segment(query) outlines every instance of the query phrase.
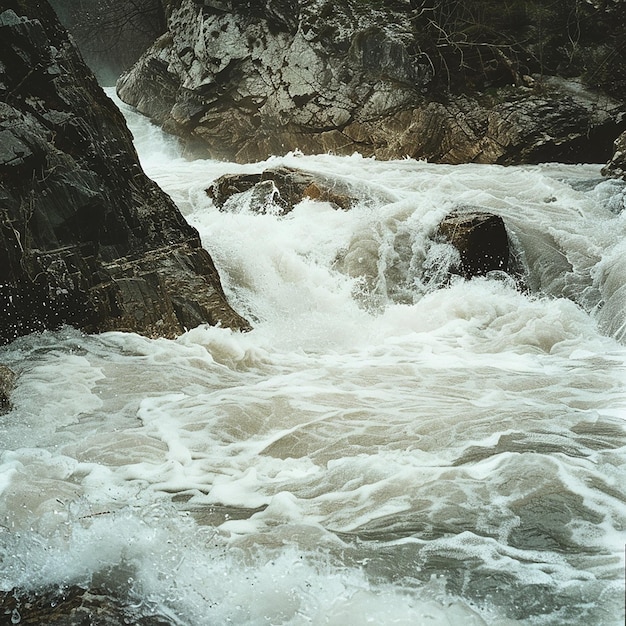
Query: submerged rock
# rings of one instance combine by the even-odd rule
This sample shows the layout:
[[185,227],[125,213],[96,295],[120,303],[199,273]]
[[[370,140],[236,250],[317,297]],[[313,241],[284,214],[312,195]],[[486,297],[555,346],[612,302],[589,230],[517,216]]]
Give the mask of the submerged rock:
[[200,323],[220,324],[237,329],[247,329],[250,325],[228,305],[217,271],[208,253],[202,248],[197,231],[186,222],[170,198],[143,173],[121,113],[105,95],[46,1],[22,0],[9,3],[16,8],[0,12],[0,174],[0,343],[31,332],[69,324],[89,332],[123,330],[170,338]]
[[125,624],[132,624],[138,626],[173,626],[173,622],[146,609],[131,605],[130,601],[122,602],[103,590],[89,590],[76,586],[57,588],[35,593],[16,589],[0,593],[0,623],[7,624],[59,626],[75,626],[79,625],[100,626],[119,626]]
[[499,216],[487,212],[463,209],[459,209],[449,214],[439,225],[436,236],[444,239],[459,251],[459,264],[452,270],[467,279],[478,276],[484,276],[493,271],[509,273],[511,269],[510,264],[511,251],[508,235],[503,219]]
[[339,179],[285,166],[274,167],[257,174],[245,174],[225,175],[216,180],[206,191],[218,208],[223,209],[232,198],[248,193],[248,208],[258,213],[273,212],[279,214],[285,214],[291,211],[298,203],[307,198],[329,203],[336,208],[346,210],[352,207],[357,201],[347,184]]
[[15,374],[11,369],[3,365],[0,365],[0,414],[7,412],[11,407],[10,396],[15,383]]
[[[514,34],[498,35],[498,13],[489,8],[485,17],[494,20],[494,25],[467,27],[476,17],[460,3],[431,7],[408,0],[387,0],[377,3],[321,0],[237,2],[230,0],[182,0],[170,4],[168,30],[118,82],[119,96],[171,132],[183,137],[192,151],[215,158],[249,162],[298,149],[307,153],[361,154],[386,159],[410,157],[445,163],[523,163],[556,160],[566,162],[603,162],[609,157],[610,145],[619,130],[619,112],[625,110],[622,102],[590,92],[579,80],[550,78],[545,72],[543,47],[550,45],[556,69],[570,61],[553,33],[551,41],[536,40],[547,17],[545,6],[503,9],[503,21],[508,19]],[[576,76],[579,68],[571,67],[567,76]],[[542,50],[540,63],[532,45]],[[516,38],[529,46],[510,44]]]

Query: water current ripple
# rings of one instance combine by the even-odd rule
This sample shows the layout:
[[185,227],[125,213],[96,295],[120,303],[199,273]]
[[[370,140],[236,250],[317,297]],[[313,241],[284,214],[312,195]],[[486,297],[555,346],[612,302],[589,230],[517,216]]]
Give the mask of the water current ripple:
[[[213,257],[233,306],[255,323],[247,335],[202,325],[173,341],[120,333],[86,336],[70,328],[23,338],[1,349],[0,358],[18,374],[13,410],[0,418],[0,588],[33,591],[98,586],[135,610],[157,613],[182,626],[225,624],[440,624],[553,626],[572,625],[616,626],[624,622],[624,546],[626,542],[626,349],[624,345],[624,183],[602,180],[598,165],[444,166],[412,161],[379,162],[361,157],[287,155],[245,165],[182,158],[174,142],[124,106],[145,170],[173,197]],[[519,245],[528,274],[527,292],[501,277],[443,281],[445,256],[429,239],[444,215],[460,203],[499,213]],[[289,215],[257,214],[244,205],[231,212],[217,210],[204,190],[221,174],[258,172],[279,164],[342,177],[361,198],[351,211],[337,211],[326,203],[304,199]]]

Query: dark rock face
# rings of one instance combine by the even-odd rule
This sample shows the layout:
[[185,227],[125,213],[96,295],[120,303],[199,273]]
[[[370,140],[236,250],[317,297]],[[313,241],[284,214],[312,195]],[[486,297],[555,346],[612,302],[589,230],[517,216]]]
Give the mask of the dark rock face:
[[226,302],[217,272],[208,253],[201,246],[197,232],[187,224],[169,197],[143,174],[122,116],[102,91],[48,5],[34,0],[10,0],[0,16],[0,166],[0,341],[7,341],[30,332],[70,324],[87,331],[126,330],[157,336],[172,336],[203,322],[243,329],[250,327]]
[[[297,4],[263,0],[254,3],[225,0],[182,0],[170,2],[169,29],[118,83],[119,97],[187,141],[191,150],[210,157],[247,162],[297,149],[310,153],[362,154],[383,159],[411,157],[446,163],[476,162],[509,164],[557,160],[567,162],[604,162],[609,156],[611,142],[619,132],[618,113],[624,106],[609,98],[591,94],[577,79],[531,78],[533,72],[543,71],[532,50],[522,50],[504,41],[488,41],[494,29],[485,28],[479,42],[468,42],[469,31],[459,30],[469,17],[452,13],[466,10],[463,3],[456,3],[447,18],[449,33],[435,27],[436,10],[410,0],[359,1],[301,0]],[[509,16],[513,28],[530,20],[524,32],[515,34],[521,40],[534,31],[531,14]],[[499,12],[473,0],[473,8],[497,17]],[[554,59],[555,66],[564,62],[561,56]],[[446,2],[438,8],[448,11]]]
[[465,278],[485,275],[492,271],[508,272],[510,252],[508,235],[502,218],[496,215],[479,211],[471,211],[459,210],[449,214],[440,224],[437,235],[442,237],[459,251],[460,257],[459,267],[455,270]]
[[249,194],[248,204],[250,209],[256,212],[271,212],[283,215],[291,211],[294,206],[306,198],[331,203],[336,208],[346,210],[352,207],[356,201],[347,185],[339,180],[284,166],[267,169],[258,174],[245,174],[225,175],[216,180],[206,191],[219,209],[225,208],[231,198],[247,193]]
[[5,624],[64,626],[88,625],[93,626],[119,626],[123,624],[134,624],[138,626],[172,626],[172,622],[167,618],[156,615],[146,615],[146,610],[140,611],[128,602],[124,603],[114,598],[104,590],[89,590],[75,586],[28,594],[17,590],[0,593],[0,623]]

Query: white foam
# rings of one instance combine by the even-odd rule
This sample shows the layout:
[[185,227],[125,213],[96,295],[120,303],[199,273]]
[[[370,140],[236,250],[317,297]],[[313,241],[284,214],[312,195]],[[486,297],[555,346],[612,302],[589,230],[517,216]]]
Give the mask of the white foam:
[[[598,166],[439,166],[407,160],[382,163],[361,157],[309,156],[294,153],[247,165],[178,159],[145,134],[153,155],[143,165],[179,204],[215,260],[233,305],[254,322],[250,334],[201,325],[171,342],[122,333],[86,336],[68,329],[20,340],[2,350],[3,360],[18,372],[14,411],[1,418],[0,511],[1,586],[103,583],[192,624],[235,623],[448,623],[505,624],[508,616],[532,625],[584,616],[585,621],[611,626],[623,573],[625,348],[609,335],[602,316],[619,309],[621,236],[615,184],[596,183]],[[445,263],[445,254],[429,242],[441,217],[461,202],[500,212],[525,250],[535,294],[517,292],[511,281],[489,278],[466,281],[427,280],[422,265]],[[351,211],[337,211],[326,203],[304,200],[288,216],[255,215],[245,205],[230,213],[217,211],[203,190],[222,173],[255,172],[280,163],[339,176],[358,191],[359,202]],[[510,586],[500,596],[492,581]]]

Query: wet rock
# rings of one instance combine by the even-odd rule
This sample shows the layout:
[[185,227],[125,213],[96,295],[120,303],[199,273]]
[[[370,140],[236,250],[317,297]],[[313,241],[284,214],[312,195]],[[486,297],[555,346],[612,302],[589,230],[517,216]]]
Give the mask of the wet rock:
[[233,196],[244,193],[250,190],[262,180],[261,174],[256,173],[254,174],[227,174],[222,176],[213,182],[210,187],[205,190],[207,194],[218,208],[223,208],[226,202]]
[[[213,158],[250,162],[298,149],[306,153],[362,154],[382,159],[425,158],[432,162],[457,163],[602,162],[608,160],[611,143],[618,131],[623,102],[592,92],[579,79],[548,77],[542,64],[535,67],[533,45],[548,46],[547,42],[538,43],[533,10],[512,21],[529,30],[495,46],[480,40],[499,31],[486,25],[476,42],[468,42],[463,3],[454,3],[443,29],[434,26],[449,8],[437,5],[442,14],[410,0],[387,0],[375,3],[320,0],[303,0],[291,4],[269,0],[250,2],[182,0],[172,4],[167,31],[117,83],[120,97],[187,142],[190,150]],[[529,50],[513,50],[509,41],[530,39]],[[558,45],[553,43],[556,67],[566,62]],[[455,44],[457,34],[464,43]]]
[[75,626],[79,625],[100,626],[118,626],[126,624],[133,624],[139,626],[173,626],[173,622],[146,609],[141,610],[131,605],[129,601],[123,602],[113,597],[104,590],[89,590],[76,586],[51,589],[39,592],[28,592],[17,589],[0,593],[0,623],[7,624],[59,626]]
[[0,67],[4,68],[0,84],[0,311],[0,343],[18,336],[66,324],[88,331],[124,330],[171,338],[200,323],[220,324],[237,329],[247,329],[250,325],[228,305],[217,271],[208,253],[203,249],[197,232],[187,223],[169,197],[143,174],[129,133],[118,109],[104,94],[47,3],[28,0],[8,2],[13,8],[0,12]]
[[449,214],[440,224],[436,235],[444,239],[458,250],[460,257],[459,265],[453,271],[467,279],[477,276],[483,276],[493,271],[509,272],[510,251],[509,241],[505,225],[501,217],[487,212],[466,210],[458,210]]
[[265,170],[261,177],[262,181],[273,181],[280,195],[280,200],[288,211],[305,198],[331,203],[336,208],[346,210],[350,209],[356,201],[349,186],[339,178],[321,175],[294,168],[282,166]]
[[257,174],[225,175],[216,180],[206,191],[218,208],[225,208],[229,200],[237,198],[237,204],[243,203],[242,194],[248,193],[247,205],[251,210],[261,213],[272,212],[283,215],[291,211],[299,203],[306,198],[331,203],[335,208],[346,210],[352,207],[357,200],[352,194],[348,184],[338,179],[284,166],[267,169]]
[[626,180],[626,130],[614,141],[614,152],[612,157],[602,170],[603,175],[615,178],[622,178]]
[[0,414],[7,412],[11,409],[10,396],[15,383],[15,374],[11,369],[3,365],[0,365]]

